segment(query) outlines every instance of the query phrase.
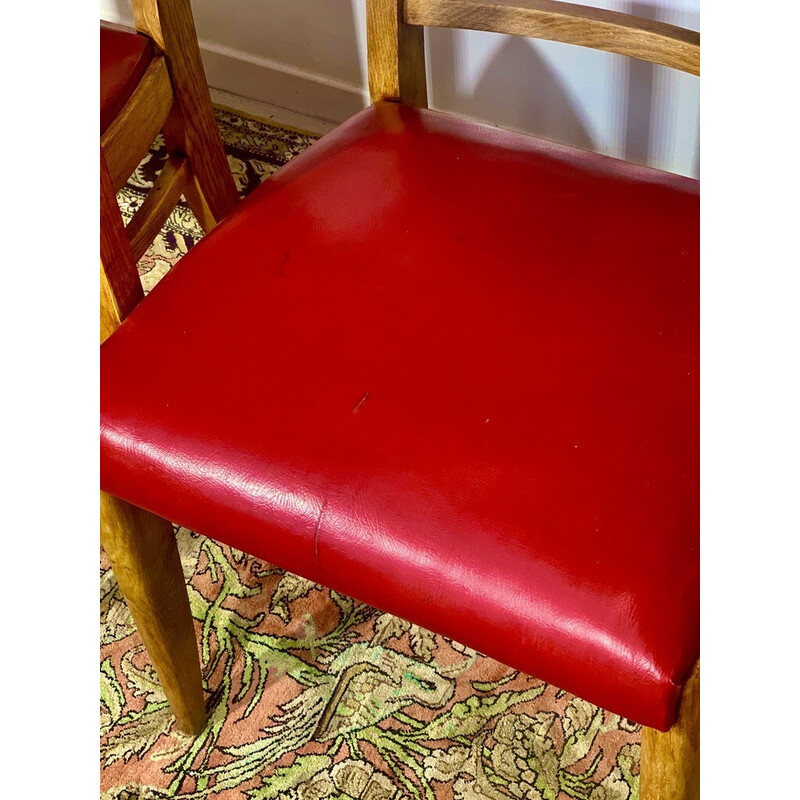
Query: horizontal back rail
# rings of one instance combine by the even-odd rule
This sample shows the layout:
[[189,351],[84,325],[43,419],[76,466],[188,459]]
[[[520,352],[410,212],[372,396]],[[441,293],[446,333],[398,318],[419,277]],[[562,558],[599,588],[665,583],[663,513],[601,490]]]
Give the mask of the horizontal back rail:
[[404,0],[403,20],[407,25],[470,29],[511,34],[563,42],[617,53],[674,68],[697,75],[700,70],[700,36],[697,32],[627,14],[552,0]]
[[118,191],[126,182],[146,154],[162,127],[173,105],[174,97],[167,65],[163,57],[158,56],[151,62],[133,93],[107,129],[101,136],[101,147],[105,156],[114,190]]

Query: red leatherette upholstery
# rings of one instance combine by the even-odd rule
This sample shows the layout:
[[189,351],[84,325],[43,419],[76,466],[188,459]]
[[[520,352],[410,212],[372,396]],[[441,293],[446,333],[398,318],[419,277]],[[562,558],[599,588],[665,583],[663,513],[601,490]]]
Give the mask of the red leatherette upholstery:
[[699,395],[698,183],[686,179],[431,112],[384,102],[355,116],[270,179],[177,265],[102,348],[102,486],[109,493],[443,634],[620,714],[661,730],[672,725],[682,684],[698,655]]
[[100,130],[102,134],[130,97],[150,62],[154,52],[153,44],[147,37],[106,24],[100,23]]

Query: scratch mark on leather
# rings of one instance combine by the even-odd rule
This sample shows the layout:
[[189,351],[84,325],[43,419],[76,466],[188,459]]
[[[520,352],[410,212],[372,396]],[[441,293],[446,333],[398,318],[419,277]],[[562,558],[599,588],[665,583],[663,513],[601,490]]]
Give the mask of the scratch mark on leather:
[[323,500],[319,512],[314,531],[314,554],[316,567],[321,573],[321,566],[319,558],[319,551],[318,547],[319,541],[319,534],[323,515],[327,504],[327,500]]
[[353,408],[351,413],[356,414],[362,406],[371,395],[371,391],[366,391],[359,401]]

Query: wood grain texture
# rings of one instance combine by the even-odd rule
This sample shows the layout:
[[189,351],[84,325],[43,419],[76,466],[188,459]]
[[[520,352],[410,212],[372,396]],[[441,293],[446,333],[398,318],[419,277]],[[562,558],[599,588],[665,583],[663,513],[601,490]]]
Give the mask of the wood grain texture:
[[166,62],[163,57],[156,57],[148,67],[134,92],[101,137],[101,146],[104,151],[115,192],[122,187],[147,153],[167,118],[173,103],[173,94]]
[[126,232],[134,260],[138,261],[158,234],[191,180],[191,175],[188,161],[185,156],[173,154],[169,156],[142,205],[127,226]]
[[700,680],[698,663],[683,690],[678,720],[669,731],[665,733],[648,728],[642,728],[642,742],[640,784],[640,800],[700,800]]
[[[148,151],[159,132],[164,131],[171,157],[141,208],[125,231],[116,204],[101,201],[101,325],[103,339],[120,322],[141,298],[141,286],[133,263],[142,256],[182,194],[207,234],[238,202],[238,194],[225,156],[201,62],[189,0],[133,0],[134,14],[139,31],[150,37],[162,54],[154,57],[131,96],[101,137],[101,149],[113,194],[123,186]],[[122,242],[130,242],[128,256],[122,252]]]
[[230,171],[214,116],[210,95],[203,68],[189,0],[134,0],[133,5],[135,23],[138,30],[151,38],[163,52],[168,66],[176,103],[181,111],[184,124],[183,141],[184,151],[189,158],[193,174],[216,221],[220,221],[238,202],[238,194]]
[[404,8],[404,22],[414,25],[472,29],[519,35],[563,42],[622,54],[699,75],[700,65],[700,33],[664,23],[649,20],[622,13],[551,0],[406,0]]
[[[154,58],[131,97],[101,138],[101,253],[100,298],[101,343],[116,329],[144,295],[134,261],[145,251],[183,191],[206,231],[229,211],[239,199],[222,145],[204,75],[188,0],[133,0],[138,30],[150,36],[166,55]],[[180,562],[171,523],[101,492],[101,541],[182,732],[197,734],[205,725],[206,715],[196,641]],[[179,147],[173,150],[147,199],[126,232],[115,195],[139,163],[168,119],[180,119],[181,127],[172,135]]]
[[[204,194],[200,178],[191,169],[191,162],[189,162],[190,177],[184,188],[184,197],[203,230],[207,235],[215,227],[218,221],[211,210]],[[173,108],[163,127],[163,133],[167,147],[170,152],[185,152],[187,147],[185,134],[186,126],[183,113],[177,103]]]
[[108,279],[101,260],[100,267],[100,341],[101,345],[121,324],[121,315],[119,307],[109,285]]
[[205,234],[210,233],[216,226],[217,222],[208,204],[199,182],[196,176],[191,174],[184,188],[184,196],[186,201]]
[[172,709],[179,729],[187,734],[198,734],[205,726],[206,714],[196,639],[179,555],[172,525],[167,521],[105,493],[101,493],[101,542]]
[[424,31],[422,27],[407,24],[402,21],[402,0],[367,0],[367,53],[369,84],[371,101],[388,100],[399,101],[422,108],[427,107],[427,94],[424,45]]
[[105,340],[138,303],[144,295],[125,229],[102,148],[100,154],[100,233],[101,293],[100,298],[101,342]]

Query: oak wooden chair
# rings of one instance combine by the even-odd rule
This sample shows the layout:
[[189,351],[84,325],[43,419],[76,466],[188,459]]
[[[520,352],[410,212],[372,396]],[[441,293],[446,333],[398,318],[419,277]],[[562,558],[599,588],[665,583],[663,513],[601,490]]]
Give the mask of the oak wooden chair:
[[699,74],[699,35],[673,26],[551,0],[367,0],[369,84],[373,105],[315,144],[263,185],[176,266],[127,320],[135,274],[101,263],[102,370],[101,539],[182,731],[198,732],[206,720],[197,648],[173,531],[168,518],[455,639],[643,724],[640,796],[645,800],[674,800],[699,797],[699,479],[698,475],[699,245],[698,182],[427,111],[423,26],[460,27],[537,37],[607,50]]
[[[130,271],[130,264],[139,261],[183,194],[206,234],[233,208],[239,199],[222,146],[201,61],[189,0],[133,0],[136,32],[100,22],[101,73],[101,257],[113,276]],[[145,201],[125,228],[114,197],[147,153],[160,131],[164,134],[168,149],[167,159]],[[117,293],[128,311],[143,294],[133,282],[126,287],[122,281]]]

